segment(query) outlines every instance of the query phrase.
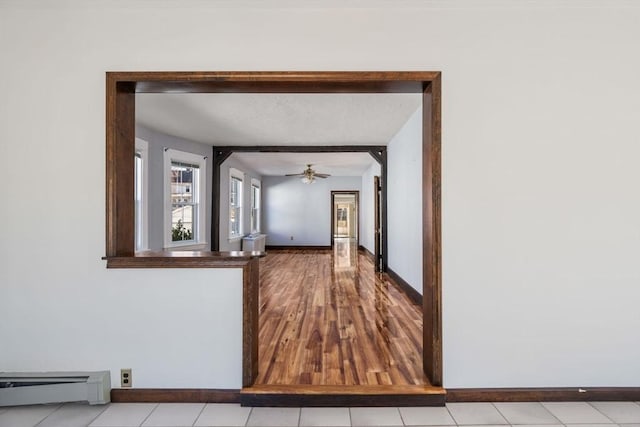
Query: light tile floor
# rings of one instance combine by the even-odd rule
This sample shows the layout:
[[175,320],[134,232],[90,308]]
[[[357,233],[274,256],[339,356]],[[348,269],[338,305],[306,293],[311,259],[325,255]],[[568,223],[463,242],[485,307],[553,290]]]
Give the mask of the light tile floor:
[[546,402],[542,403],[452,403],[440,408],[246,408],[234,404],[199,404],[117,403],[104,406],[91,406],[81,403],[76,403],[0,408],[0,427],[161,427],[176,427],[197,426],[201,427],[242,426],[342,427],[359,426],[365,427],[384,426],[427,426],[504,427],[508,426],[529,427],[640,427],[640,402]]

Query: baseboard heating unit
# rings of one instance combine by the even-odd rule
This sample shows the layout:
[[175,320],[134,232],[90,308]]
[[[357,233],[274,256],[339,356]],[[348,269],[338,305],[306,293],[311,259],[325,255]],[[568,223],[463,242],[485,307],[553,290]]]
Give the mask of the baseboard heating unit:
[[87,401],[92,405],[110,403],[110,371],[89,372],[0,372],[0,406],[11,406],[81,401]]

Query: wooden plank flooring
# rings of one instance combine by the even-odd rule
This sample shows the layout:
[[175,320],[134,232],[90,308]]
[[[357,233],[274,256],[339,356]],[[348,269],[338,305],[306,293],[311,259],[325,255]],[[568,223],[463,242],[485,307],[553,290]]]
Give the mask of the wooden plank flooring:
[[333,250],[284,250],[270,251],[260,264],[259,372],[256,385],[302,385],[335,386],[409,385],[430,386],[422,370],[422,319],[421,308],[410,301],[408,297],[382,276],[374,272],[373,262],[363,254],[358,254],[356,246],[348,242],[337,242]]

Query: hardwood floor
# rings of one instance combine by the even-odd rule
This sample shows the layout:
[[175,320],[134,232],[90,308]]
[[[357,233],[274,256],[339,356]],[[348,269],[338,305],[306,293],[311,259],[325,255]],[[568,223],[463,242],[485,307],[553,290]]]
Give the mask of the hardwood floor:
[[337,240],[333,250],[272,250],[260,263],[259,371],[256,385],[302,385],[335,386],[409,385],[430,386],[422,370],[422,309],[380,274],[374,272],[374,265],[368,257],[358,253],[356,245],[346,240]]

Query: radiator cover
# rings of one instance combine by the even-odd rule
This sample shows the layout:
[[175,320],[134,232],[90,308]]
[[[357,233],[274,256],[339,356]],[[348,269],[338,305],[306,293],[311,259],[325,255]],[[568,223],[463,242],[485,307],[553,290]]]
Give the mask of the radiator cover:
[[0,372],[0,406],[12,406],[81,401],[87,401],[92,405],[110,403],[110,371],[98,371],[96,372]]

